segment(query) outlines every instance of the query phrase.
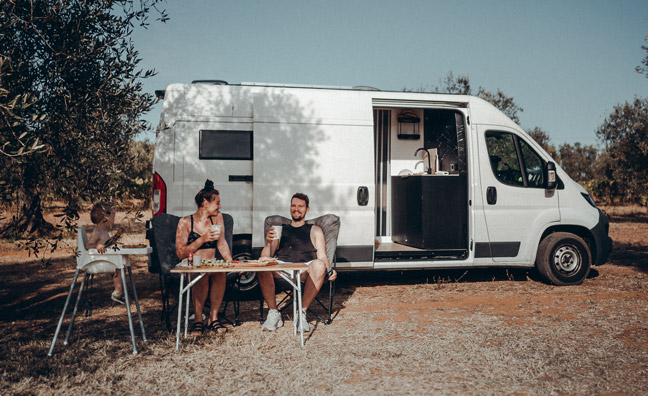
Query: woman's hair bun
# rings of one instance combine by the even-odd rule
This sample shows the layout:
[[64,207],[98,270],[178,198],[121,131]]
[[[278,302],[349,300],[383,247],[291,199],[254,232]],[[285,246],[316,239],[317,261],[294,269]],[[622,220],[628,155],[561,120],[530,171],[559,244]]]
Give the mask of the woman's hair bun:
[[213,190],[214,188],[214,184],[212,180],[207,179],[205,183],[204,188],[206,190]]

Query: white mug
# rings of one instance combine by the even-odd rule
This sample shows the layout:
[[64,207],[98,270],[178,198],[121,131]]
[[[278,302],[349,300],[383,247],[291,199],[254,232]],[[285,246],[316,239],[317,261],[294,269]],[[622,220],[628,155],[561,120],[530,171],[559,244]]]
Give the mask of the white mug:
[[198,255],[194,255],[193,258],[193,265],[194,267],[198,267],[201,266],[202,257]]
[[216,230],[217,232],[217,239],[219,239],[222,231],[222,227],[223,226],[214,224],[210,226],[211,231],[212,230]]
[[275,232],[275,238],[273,239],[277,240],[281,239],[282,231],[282,226],[277,226],[276,224],[273,228]]

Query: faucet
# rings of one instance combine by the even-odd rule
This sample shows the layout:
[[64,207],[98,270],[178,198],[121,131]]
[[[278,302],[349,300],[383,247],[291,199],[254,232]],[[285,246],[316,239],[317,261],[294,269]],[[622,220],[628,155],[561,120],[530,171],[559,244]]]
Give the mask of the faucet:
[[415,153],[415,157],[418,155],[419,151],[425,151],[427,154],[428,162],[428,166],[427,173],[430,174],[432,173],[431,166],[431,161],[430,154],[427,148],[421,147],[422,148],[418,148]]

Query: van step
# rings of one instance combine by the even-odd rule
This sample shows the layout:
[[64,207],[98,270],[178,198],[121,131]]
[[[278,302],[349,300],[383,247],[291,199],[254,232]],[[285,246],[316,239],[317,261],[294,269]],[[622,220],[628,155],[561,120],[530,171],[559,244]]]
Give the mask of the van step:
[[386,261],[402,260],[409,261],[428,261],[432,260],[436,261],[445,260],[465,260],[468,256],[468,249],[462,249],[458,250],[439,250],[429,251],[425,250],[411,251],[375,251],[375,262]]

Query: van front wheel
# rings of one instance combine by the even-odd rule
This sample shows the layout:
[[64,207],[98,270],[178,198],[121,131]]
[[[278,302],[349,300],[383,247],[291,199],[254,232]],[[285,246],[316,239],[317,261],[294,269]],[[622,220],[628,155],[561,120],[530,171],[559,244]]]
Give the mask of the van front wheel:
[[556,285],[570,285],[581,284],[589,273],[592,261],[589,247],[583,239],[574,234],[563,232],[557,232],[549,235],[543,239],[539,246],[536,261],[536,266],[540,274],[549,282]]

